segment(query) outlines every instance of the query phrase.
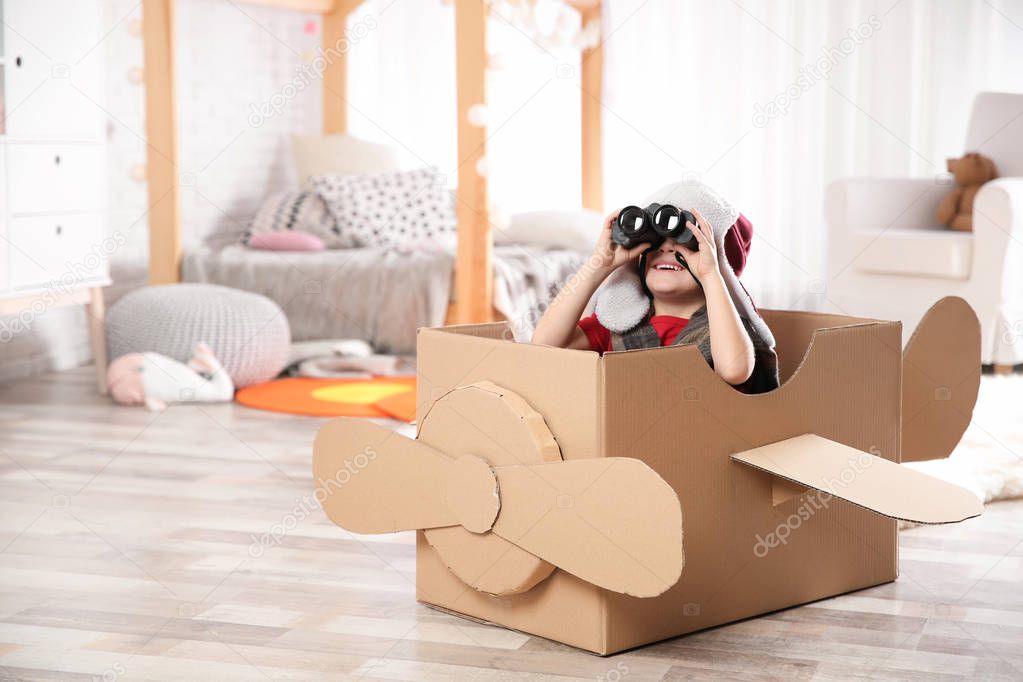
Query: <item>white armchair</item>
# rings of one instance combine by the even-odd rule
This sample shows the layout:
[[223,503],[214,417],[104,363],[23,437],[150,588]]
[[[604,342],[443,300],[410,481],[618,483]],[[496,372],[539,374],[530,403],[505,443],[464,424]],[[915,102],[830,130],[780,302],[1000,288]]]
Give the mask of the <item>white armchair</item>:
[[825,208],[828,231],[828,273],[827,298],[833,310],[854,315],[902,320],[907,338],[931,304],[945,295],[960,295],[977,310],[982,329],[982,362],[1000,367],[1023,363],[1023,94],[981,93],[975,97],[964,152],[979,151],[995,161],[1000,178],[985,184],[974,200],[973,233],[955,232],[937,224],[935,212],[940,200],[952,187],[940,177],[912,179],[866,178],[842,179],[831,184],[826,191]]

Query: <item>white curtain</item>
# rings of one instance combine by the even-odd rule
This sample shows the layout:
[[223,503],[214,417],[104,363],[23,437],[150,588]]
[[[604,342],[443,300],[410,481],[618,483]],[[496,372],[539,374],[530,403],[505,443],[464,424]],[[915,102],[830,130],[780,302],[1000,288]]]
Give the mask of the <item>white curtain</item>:
[[399,150],[407,167],[432,165],[448,171],[455,167],[456,156],[454,21],[452,8],[440,2],[409,2],[405,0],[367,0],[349,19],[348,73],[349,131],[356,136],[389,145]]
[[826,285],[822,194],[829,181],[848,175],[936,176],[945,173],[945,157],[962,155],[969,110],[974,93],[986,90],[1023,91],[1023,2],[948,0],[939,3],[922,0],[680,2],[613,0],[608,7],[605,130],[607,205],[638,201],[653,187],[689,172],[718,188],[752,220],[756,233],[748,269],[743,277],[761,306],[811,308],[820,305]]
[[[761,306],[811,308],[821,305],[826,283],[822,198],[827,182],[848,175],[936,176],[945,172],[944,159],[967,151],[962,148],[972,96],[982,90],[1023,91],[1023,3],[1019,0],[829,0],[737,0],[606,0],[604,134],[606,208],[639,202],[654,189],[688,173],[715,186],[754,222],[755,240],[745,280]],[[352,21],[374,20],[379,25],[351,46],[351,128],[355,134],[401,146],[412,164],[431,163],[454,175],[456,167],[453,10],[439,0],[370,0]],[[504,67],[491,70],[488,153],[492,200],[502,212],[579,205],[579,107],[578,54],[549,52],[500,19],[490,22],[491,43]]]
[[[361,38],[353,40],[349,53],[350,130],[354,135],[399,147],[408,166],[434,165],[447,174],[453,187],[458,171],[457,154],[454,13],[452,5],[438,0],[369,0],[350,18],[349,29],[359,25],[374,27]],[[487,164],[480,170],[490,177],[491,200],[498,213],[535,209],[578,206],[581,187],[579,165],[580,146],[579,116],[581,96],[578,86],[578,52],[552,52],[538,46],[525,33],[500,18],[492,18],[488,28],[488,47],[493,55],[488,73]]]

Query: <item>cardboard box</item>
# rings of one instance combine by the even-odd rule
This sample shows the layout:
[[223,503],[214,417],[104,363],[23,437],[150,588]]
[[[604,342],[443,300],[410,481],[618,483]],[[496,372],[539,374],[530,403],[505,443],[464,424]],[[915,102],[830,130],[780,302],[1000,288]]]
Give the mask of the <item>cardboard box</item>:
[[903,353],[900,323],[791,311],[761,311],[776,337],[783,386],[765,395],[745,395],[724,384],[692,345],[604,354],[514,343],[503,323],[420,330],[418,345],[418,438],[414,441],[341,419],[324,426],[314,450],[314,476],[323,481],[358,452],[371,451],[375,459],[323,505],[331,519],[358,533],[420,528],[417,540],[417,600],[440,608],[605,654],[893,580],[898,576],[897,517],[930,523],[962,520],[980,513],[981,503],[967,491],[900,467],[904,430],[912,432],[914,458],[947,456],[965,428],[980,384],[979,326],[971,309],[960,299],[942,299],[927,316]]

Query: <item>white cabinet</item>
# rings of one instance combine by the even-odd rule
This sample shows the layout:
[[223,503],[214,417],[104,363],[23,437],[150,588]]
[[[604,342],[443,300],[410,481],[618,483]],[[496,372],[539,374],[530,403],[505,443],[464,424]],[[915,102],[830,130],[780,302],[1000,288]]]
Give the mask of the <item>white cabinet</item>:
[[40,310],[63,303],[88,303],[96,367],[105,371],[101,287],[109,284],[108,247],[113,241],[107,238],[105,144],[106,113],[103,108],[103,42],[102,11],[98,0],[0,0],[0,175],[0,313]]
[[19,245],[21,253],[11,259],[10,286],[14,289],[29,289],[42,286],[56,290],[77,288],[80,284],[101,281],[105,275],[104,260],[102,253],[102,225],[100,213],[94,212],[15,217],[8,222],[10,243]]
[[52,143],[32,144],[7,144],[8,167],[11,171],[8,180],[11,214],[18,214],[63,211],[102,210],[106,202],[104,176],[96,170],[104,168],[104,148],[97,144]]
[[0,47],[0,67],[3,71],[5,129],[0,137],[0,177],[4,186],[4,199],[0,204],[5,250],[0,295],[23,294],[61,280],[61,286],[82,286],[107,284],[108,269],[105,262],[83,270],[76,265],[104,255],[102,245],[106,232],[105,142],[103,136],[106,117],[102,103],[102,50],[101,9],[98,0],[2,0],[3,41]]
[[103,54],[100,7],[96,0],[3,0],[3,52],[5,71],[6,132],[9,136],[100,137],[103,132],[104,117],[101,110],[103,100],[102,63]]

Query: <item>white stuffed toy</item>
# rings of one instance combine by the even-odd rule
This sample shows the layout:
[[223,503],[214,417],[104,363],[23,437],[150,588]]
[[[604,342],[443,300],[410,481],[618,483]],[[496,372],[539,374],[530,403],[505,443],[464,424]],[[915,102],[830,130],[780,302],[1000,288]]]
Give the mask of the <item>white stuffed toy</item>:
[[200,342],[195,346],[194,356],[187,365],[160,354],[151,352],[132,353],[119,357],[110,364],[107,373],[107,382],[111,397],[120,404],[131,405],[141,404],[151,411],[162,411],[168,404],[186,402],[226,402],[232,400],[234,393],[234,386],[231,379],[206,343]]

